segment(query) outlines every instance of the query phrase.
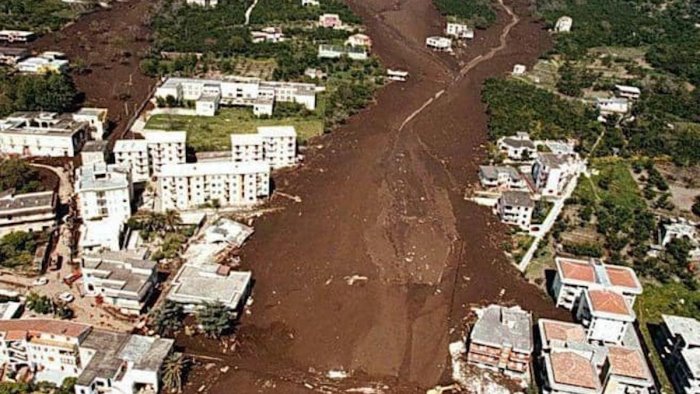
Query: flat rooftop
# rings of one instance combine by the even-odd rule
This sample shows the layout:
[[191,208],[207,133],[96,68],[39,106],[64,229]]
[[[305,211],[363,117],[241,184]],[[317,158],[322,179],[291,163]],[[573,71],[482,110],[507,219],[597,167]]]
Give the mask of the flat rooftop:
[[530,313],[522,310],[518,307],[505,307],[498,305],[490,305],[482,310],[478,320],[474,325],[470,335],[470,340],[479,344],[496,347],[510,347],[514,350],[521,352],[528,353],[532,352],[533,348],[532,327],[532,318]]
[[246,292],[250,284],[252,273],[248,272],[231,271],[226,276],[217,274],[220,265],[212,264],[197,266],[185,263],[172,282],[172,286],[167,298],[173,301],[188,304],[200,304],[206,302],[221,302],[233,309],[238,307],[243,296]]
[[161,167],[160,177],[187,177],[211,175],[225,175],[270,173],[270,167],[268,163],[264,162],[240,162],[236,163],[229,160],[224,160],[220,161],[214,161],[198,163],[188,163],[166,164]]
[[296,130],[294,126],[261,126],[257,128],[257,130],[259,135],[263,137],[291,137],[296,138],[297,134]]
[[77,171],[77,177],[76,187],[77,191],[92,190],[101,190],[121,188],[126,188],[129,186],[128,175],[128,169],[115,165],[108,165],[104,163],[92,163],[94,164],[80,166]]
[[116,140],[113,150],[115,152],[146,152],[147,150],[148,142],[144,139],[130,139],[126,140]]
[[20,194],[13,194],[11,190],[4,193],[0,193],[0,215],[4,212],[8,212],[25,211],[29,212],[39,210],[54,210],[55,196],[54,191],[48,191]]

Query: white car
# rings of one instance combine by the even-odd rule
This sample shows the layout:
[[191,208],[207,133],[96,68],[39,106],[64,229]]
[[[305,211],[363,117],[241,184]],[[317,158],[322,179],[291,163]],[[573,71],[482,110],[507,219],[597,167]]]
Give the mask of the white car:
[[48,284],[49,280],[48,278],[44,277],[39,277],[32,282],[32,286],[43,286],[47,284]]
[[62,292],[58,297],[60,300],[66,303],[70,303],[70,302],[74,301],[75,297],[69,292]]

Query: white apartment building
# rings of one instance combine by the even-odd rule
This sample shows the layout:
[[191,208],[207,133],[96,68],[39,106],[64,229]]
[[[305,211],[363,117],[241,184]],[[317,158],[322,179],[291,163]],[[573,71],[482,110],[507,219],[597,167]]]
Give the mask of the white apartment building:
[[46,381],[60,385],[65,378],[76,377],[75,394],[133,394],[147,388],[158,392],[163,361],[172,351],[175,342],[170,339],[161,339],[93,329],[88,325],[59,320],[39,319],[0,320],[0,361],[10,370],[15,372],[24,366],[34,373],[34,382]]
[[520,191],[504,191],[498,201],[496,207],[496,212],[503,223],[517,226],[523,230],[529,231],[534,211],[535,205],[528,192]]
[[56,223],[57,194],[53,191],[38,192],[21,194],[17,194],[11,189],[0,193],[0,237],[14,231],[38,232],[51,229]]
[[56,113],[32,112],[16,112],[5,118],[0,120],[0,154],[17,155],[24,157],[35,156],[62,157],[71,157],[76,155],[87,139],[89,132],[89,124],[85,122],[78,122],[67,116],[60,115]]
[[223,206],[248,206],[256,204],[269,195],[270,165],[264,162],[244,162],[236,163],[232,160],[208,162],[164,165],[158,177],[158,187],[161,204],[161,211],[172,209],[186,210],[209,204],[219,204]]
[[539,153],[536,158],[532,168],[532,176],[537,190],[542,196],[549,197],[561,196],[569,182],[577,175],[577,167],[581,163],[575,156],[559,155],[551,153]]
[[183,131],[161,131],[145,130],[144,135],[147,143],[148,157],[152,173],[157,175],[161,170],[164,165],[185,163],[186,159],[186,140],[187,134]]
[[518,161],[523,160],[528,160],[532,159],[536,156],[537,150],[534,142],[530,138],[528,133],[523,132],[519,132],[513,136],[503,137],[497,140],[498,149],[505,154],[509,159]]
[[631,325],[636,320],[636,316],[631,306],[622,294],[611,290],[589,290],[584,292],[576,314],[577,319],[581,321],[588,330],[587,335],[588,340],[611,344],[621,344],[626,334],[628,329],[632,329]]
[[258,128],[258,134],[231,134],[232,158],[234,162],[242,162],[263,161],[268,163],[272,169],[277,169],[295,165],[296,164],[297,134],[294,126],[264,126]]
[[146,250],[140,251],[121,251],[117,252],[105,251],[98,253],[84,253],[81,260],[81,269],[85,294],[89,296],[100,296],[106,304],[113,307],[123,314],[130,315],[138,315],[144,311],[145,306],[153,292],[156,282],[156,263],[146,259]]
[[614,291],[622,295],[630,306],[634,305],[637,296],[642,294],[642,286],[635,272],[630,268],[621,266],[605,264],[597,259],[584,260],[559,257],[555,257],[555,263],[557,272],[552,284],[552,292],[556,301],[556,306],[572,310],[579,304],[584,293],[590,290],[609,290]]
[[446,26],[445,33],[447,35],[459,39],[474,39],[474,30],[470,28],[465,24],[450,22],[448,22]]
[[91,130],[91,139],[99,141],[102,140],[107,130],[108,114],[108,110],[104,108],[93,108],[83,107],[72,115],[73,119],[78,122],[84,122],[88,123]]
[[431,49],[438,51],[448,51],[448,52],[452,50],[452,41],[450,38],[438,36],[432,36],[426,38],[426,46]]
[[232,158],[233,162],[247,162],[264,161],[263,139],[261,135],[257,134],[231,134],[230,137],[231,142]]
[[661,324],[662,341],[656,346],[669,374],[669,377],[677,393],[686,394],[695,394],[700,393],[700,322],[694,318],[670,315],[662,315],[663,324]]
[[30,57],[20,61],[15,66],[18,71],[22,73],[35,74],[60,73],[66,71],[68,68],[69,62],[63,53],[47,51],[35,57]]
[[146,182],[150,177],[150,168],[148,152],[148,142],[144,139],[139,140],[134,139],[130,140],[117,140],[114,145],[113,152],[116,164],[130,169],[133,182]]
[[508,166],[479,166],[479,177],[481,185],[485,188],[501,188],[505,190],[522,190],[527,189],[527,183],[524,178],[515,168]]
[[[236,76],[228,76],[218,79],[180,78],[167,78],[155,93],[155,97],[165,99],[169,96],[180,102],[185,101],[204,101],[211,103],[214,96],[220,97],[216,105],[233,106],[246,106],[253,107],[254,114],[258,116],[272,114],[274,102],[295,102],[303,105],[310,110],[316,110],[316,85],[306,83],[263,81],[257,78],[252,78]],[[209,107],[202,105],[202,111],[209,111]]]
[[78,206],[83,222],[83,227],[81,233],[81,247],[88,249],[94,249],[100,246],[113,250],[118,250],[120,245],[120,235],[123,225],[132,214],[131,203],[133,195],[133,187],[129,169],[116,165],[108,165],[104,163],[96,163],[91,165],[79,167],[76,171],[76,179],[75,188],[78,198]]
[[96,163],[104,163],[107,161],[108,151],[108,141],[102,141],[92,140],[86,142],[81,150],[80,155],[82,165],[88,165]]

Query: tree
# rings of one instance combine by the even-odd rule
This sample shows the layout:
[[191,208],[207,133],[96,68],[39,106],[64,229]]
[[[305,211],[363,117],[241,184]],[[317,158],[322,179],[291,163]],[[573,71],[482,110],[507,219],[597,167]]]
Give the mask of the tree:
[[184,312],[182,306],[179,304],[170,300],[166,300],[159,308],[152,310],[150,318],[152,327],[160,336],[171,335],[177,331],[182,327],[182,321],[184,317]]
[[700,216],[700,196],[695,197],[695,201],[691,208],[693,213],[697,216]]
[[0,191],[11,189],[15,189],[16,193],[29,193],[43,190],[43,186],[39,180],[40,176],[39,172],[24,161],[16,158],[11,158],[0,162],[0,174],[3,174],[0,178]]
[[0,265],[7,267],[13,267],[28,266],[32,263],[34,254],[36,250],[37,246],[34,236],[30,233],[21,231],[15,231],[9,233],[0,239]]
[[175,231],[177,227],[182,226],[182,220],[179,212],[172,209],[168,209],[165,214],[163,218],[164,225],[167,231]]
[[231,327],[231,316],[226,306],[219,302],[213,303],[206,303],[198,310],[197,319],[205,335],[215,338],[218,338]]
[[16,79],[14,91],[16,108],[33,111],[67,112],[73,109],[77,95],[77,91],[70,77],[64,74],[52,73],[38,76],[34,75],[21,75]]
[[173,353],[165,359],[163,366],[163,378],[164,387],[171,392],[175,391],[179,393],[182,392],[182,376],[186,367],[187,361],[181,353]]
[[42,296],[32,292],[27,295],[26,301],[26,305],[28,309],[33,311],[39,314],[48,314],[52,312],[53,308],[53,304],[50,298],[46,296]]

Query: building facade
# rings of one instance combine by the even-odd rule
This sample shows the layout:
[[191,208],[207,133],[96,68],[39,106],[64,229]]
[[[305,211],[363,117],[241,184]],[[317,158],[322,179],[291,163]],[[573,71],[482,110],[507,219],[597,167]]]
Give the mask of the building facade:
[[145,130],[144,134],[147,144],[149,165],[152,173],[157,175],[161,170],[164,165],[173,164],[181,164],[186,162],[186,142],[187,134],[183,131],[161,131]]
[[524,230],[529,230],[531,225],[533,212],[534,214],[535,203],[531,198],[529,192],[519,191],[504,191],[498,200],[496,207],[496,212],[503,223],[517,226]]
[[502,137],[497,142],[498,149],[506,155],[509,159],[518,161],[523,160],[531,160],[535,158],[537,151],[535,144],[530,138],[528,133],[522,132],[518,132],[515,136]]
[[56,225],[58,197],[55,191],[51,191],[17,194],[11,189],[0,193],[0,237],[14,231],[37,232],[46,231],[51,229]]
[[32,112],[17,112],[0,121],[0,153],[10,155],[17,155],[23,157],[37,156],[58,157],[73,157],[78,153],[87,139],[90,132],[88,123],[75,121],[70,116],[60,115],[56,113]]
[[130,140],[117,140],[114,145],[113,152],[116,164],[130,169],[133,182],[146,182],[150,177],[150,167],[148,151],[148,143],[145,139],[139,140],[132,139]]

